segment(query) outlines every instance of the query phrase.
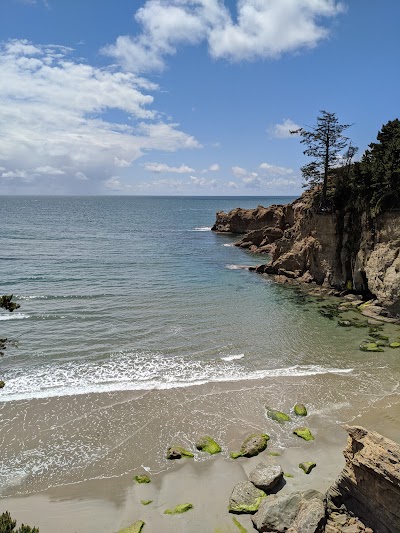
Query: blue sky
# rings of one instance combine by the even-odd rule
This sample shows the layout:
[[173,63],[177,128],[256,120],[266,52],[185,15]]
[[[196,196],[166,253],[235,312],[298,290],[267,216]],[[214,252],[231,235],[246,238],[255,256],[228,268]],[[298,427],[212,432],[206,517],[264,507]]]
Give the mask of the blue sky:
[[400,2],[391,0],[380,3],[362,0],[164,0],[95,0],[0,0],[0,194],[297,195],[302,191],[300,168],[306,160],[298,139],[288,134],[290,127],[313,125],[320,109],[336,112],[340,122],[354,124],[347,132],[362,154],[384,123],[399,116],[399,38]]

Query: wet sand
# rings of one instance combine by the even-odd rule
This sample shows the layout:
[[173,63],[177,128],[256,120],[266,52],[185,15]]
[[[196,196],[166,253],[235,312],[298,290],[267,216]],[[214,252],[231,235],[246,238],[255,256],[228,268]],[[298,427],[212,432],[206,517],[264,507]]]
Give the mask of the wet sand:
[[[281,453],[275,459],[291,477],[287,477],[284,491],[302,490],[310,487],[325,491],[338,475],[344,464],[342,453],[347,436],[342,426],[343,422],[355,423],[380,432],[394,440],[400,441],[400,425],[398,418],[400,395],[396,392],[382,399],[367,402],[366,398],[373,398],[372,389],[360,390],[358,401],[346,402],[346,390],[356,384],[351,374],[318,375],[245,382],[210,384],[164,391],[133,392],[85,395],[10,403],[2,435],[3,465],[14,464],[14,469],[22,475],[2,485],[1,511],[8,509],[18,521],[39,526],[41,533],[102,533],[113,533],[139,519],[147,522],[144,531],[206,533],[238,531],[227,509],[229,496],[235,483],[244,479],[251,469],[271,451]],[[231,460],[228,451],[237,450],[245,436],[256,431],[267,432],[271,437],[267,450],[255,458]],[[306,419],[295,419],[283,426],[266,418],[265,404],[288,412],[296,401],[306,402],[310,412]],[[195,439],[201,434],[209,434],[222,444],[223,452],[220,456],[210,457],[194,450]],[[195,452],[195,459],[165,460],[166,447],[178,442]],[[291,434],[298,425],[308,425],[316,437],[315,441],[305,442]],[[165,508],[188,502],[195,508],[180,516],[164,516]],[[136,485],[132,477],[148,470],[153,481],[147,485]],[[298,467],[299,462],[314,460],[318,465],[308,477]],[[251,530],[249,517],[239,516],[238,520]],[[149,506],[143,506],[139,500],[154,500]]]

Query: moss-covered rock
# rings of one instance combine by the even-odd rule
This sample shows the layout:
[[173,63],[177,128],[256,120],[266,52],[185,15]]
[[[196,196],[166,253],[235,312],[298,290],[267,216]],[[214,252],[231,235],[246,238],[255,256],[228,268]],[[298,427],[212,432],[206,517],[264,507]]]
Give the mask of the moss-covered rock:
[[119,531],[118,533],[141,533],[145,524],[145,522],[140,520],[141,521],[137,521],[130,526]]
[[0,380],[0,389],[4,388],[5,386],[5,382],[2,380]]
[[299,468],[300,468],[306,473],[304,474],[309,474],[316,465],[316,463],[314,462],[303,462],[299,464]]
[[196,443],[196,448],[201,451],[211,454],[211,455],[219,453],[222,451],[221,448],[215,440],[208,436],[202,436]]
[[195,455],[191,452],[180,446],[172,446],[168,448],[166,456],[168,460],[169,459],[173,460],[175,459],[179,459],[183,457],[193,458]]
[[295,476],[290,473],[284,472],[284,477],[289,478],[295,478],[293,477]]
[[145,506],[146,506],[152,503],[154,501],[152,500],[140,500],[140,503]]
[[189,503],[183,503],[185,504],[180,504],[171,509],[166,509],[163,514],[172,515],[181,514],[186,512],[193,508],[193,504]]
[[306,416],[307,414],[307,410],[304,404],[300,403],[296,403],[294,407],[294,411],[297,416]]
[[349,320],[339,320],[338,323],[339,326],[344,327],[351,327],[353,326],[353,322]]
[[400,348],[400,342],[393,342],[388,345],[392,348]]
[[247,529],[234,517],[233,518],[233,522],[237,527],[240,532],[241,533],[247,533]]
[[309,428],[305,427],[299,427],[294,430],[293,433],[294,434],[303,439],[307,441],[315,440],[315,439],[311,432]]
[[148,475],[144,474],[142,475],[136,475],[134,476],[134,480],[139,484],[147,484],[151,482],[150,478]]
[[272,409],[266,407],[267,411],[267,417],[271,419],[281,423],[286,422],[291,420],[289,415],[280,411]]
[[272,451],[267,453],[269,454],[267,455],[271,456],[276,457],[274,456],[278,457],[276,456],[281,456],[281,453]]
[[244,440],[239,452],[231,452],[230,455],[231,458],[235,459],[239,457],[252,457],[257,455],[266,449],[268,441],[271,438],[266,434],[251,434]]
[[235,485],[229,500],[229,512],[241,514],[241,513],[252,514],[257,511],[261,502],[266,495],[263,491],[257,488],[249,481],[241,481]]
[[376,342],[374,343],[368,342],[370,343],[364,343],[360,345],[360,349],[361,351],[370,352],[383,352],[384,350],[382,347],[378,346]]

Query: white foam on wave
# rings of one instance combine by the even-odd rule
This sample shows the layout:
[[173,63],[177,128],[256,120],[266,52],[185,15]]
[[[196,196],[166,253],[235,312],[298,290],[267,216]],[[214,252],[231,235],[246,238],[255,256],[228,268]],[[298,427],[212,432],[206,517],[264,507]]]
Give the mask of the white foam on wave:
[[225,247],[234,247],[234,244],[232,243],[226,243],[221,246]]
[[238,354],[234,355],[231,355],[223,357],[221,357],[221,360],[226,361],[238,360],[243,358],[244,356],[244,354]]
[[196,227],[193,229],[189,231],[196,232],[202,232],[211,231],[212,228],[210,227]]
[[238,265],[233,264],[229,265],[226,265],[225,268],[231,270],[247,270],[249,267],[246,265]]
[[58,364],[42,364],[29,368],[13,368],[4,376],[7,386],[2,393],[0,401],[9,401],[93,393],[132,390],[170,389],[214,382],[222,382],[264,379],[266,378],[307,376],[319,374],[349,374],[353,369],[335,368],[326,368],[316,365],[297,365],[286,368],[247,370],[235,363],[233,359],[229,360],[198,361],[180,356],[168,357],[161,354],[127,353],[114,355],[105,361],[76,361]]
[[0,321],[10,320],[25,319],[29,318],[30,316],[26,314],[18,312],[19,313],[12,312],[12,313],[1,315],[0,316]]

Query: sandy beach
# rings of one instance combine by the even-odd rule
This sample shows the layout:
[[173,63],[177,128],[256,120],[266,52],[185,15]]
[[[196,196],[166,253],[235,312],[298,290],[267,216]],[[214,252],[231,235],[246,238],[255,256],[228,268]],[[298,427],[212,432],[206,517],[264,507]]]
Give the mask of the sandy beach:
[[[1,511],[8,510],[21,521],[39,526],[41,533],[96,533],[113,533],[139,519],[146,521],[146,531],[209,533],[238,531],[227,509],[229,496],[235,483],[246,478],[251,469],[271,452],[281,454],[274,458],[291,477],[286,477],[283,492],[311,488],[325,491],[338,475],[344,464],[342,453],[347,435],[341,426],[343,422],[355,423],[378,431],[395,440],[400,441],[400,425],[397,415],[400,404],[398,392],[367,406],[361,394],[359,406],[333,402],[322,409],[324,395],[334,392],[340,397],[351,383],[349,375],[330,375],[301,377],[245,382],[213,384],[163,391],[90,395],[49,399],[40,401],[10,404],[10,418],[14,421],[14,435],[9,435],[8,452],[22,445],[17,428],[26,433],[25,422],[31,429],[28,439],[23,445],[26,451],[38,438],[44,442],[48,431],[53,433],[48,446],[65,441],[64,450],[68,450],[68,436],[76,442],[76,448],[70,451],[73,457],[52,456],[48,449],[50,463],[46,470],[19,480],[9,486],[1,502]],[[304,399],[307,393],[309,410],[306,422],[317,439],[312,442],[305,442],[292,435],[293,428],[299,425],[298,419],[283,425],[266,418],[264,404],[272,402],[288,412],[299,398]],[[266,431],[271,437],[266,451],[254,458],[229,459],[229,451],[237,450],[245,436],[256,431]],[[195,450],[194,443],[198,435],[210,434],[220,442],[224,452],[218,456],[210,457]],[[166,447],[178,442],[195,452],[195,458],[170,461],[165,460]],[[79,454],[97,438],[99,454],[96,460],[85,465]],[[165,516],[164,510],[182,503],[192,503],[195,508],[180,516]],[[318,466],[308,477],[297,467],[300,461],[314,460]],[[147,471],[152,479],[150,484],[140,485],[133,482],[133,476]],[[251,530],[249,516],[238,516],[238,521]],[[37,427],[39,409],[47,427]],[[57,486],[51,486],[56,467],[59,481]],[[154,500],[145,507],[140,500]],[[107,441],[113,452],[105,453]],[[22,424],[15,423],[20,415]]]

